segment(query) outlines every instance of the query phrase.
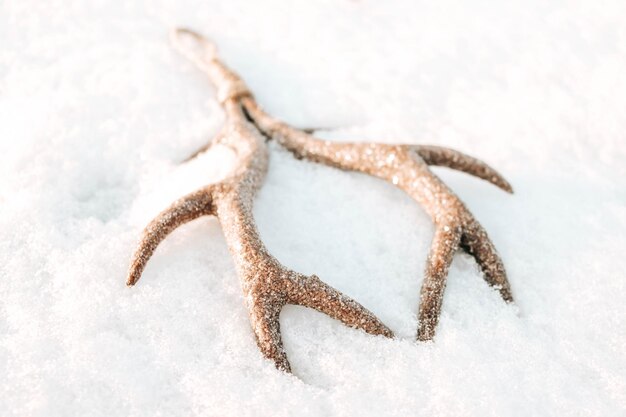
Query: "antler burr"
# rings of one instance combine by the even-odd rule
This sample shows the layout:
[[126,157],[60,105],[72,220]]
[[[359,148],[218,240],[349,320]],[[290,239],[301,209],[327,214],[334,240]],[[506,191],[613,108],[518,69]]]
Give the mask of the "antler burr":
[[314,138],[310,132],[296,129],[267,115],[259,106],[242,79],[221,62],[212,43],[195,32],[185,29],[176,29],[172,37],[174,46],[206,73],[217,88],[218,98],[226,114],[226,123],[219,135],[191,157],[208,150],[213,143],[229,147],[237,154],[237,164],[231,175],[219,183],[207,186],[178,200],[154,219],[146,228],[131,262],[127,283],[130,287],[137,282],[148,260],[160,242],[178,226],[204,215],[215,215],[220,222],[240,280],[254,333],[261,352],[280,369],[290,372],[291,368],[282,344],[279,322],[280,310],[287,304],[295,304],[315,309],[351,327],[361,329],[373,335],[393,336],[392,331],[367,309],[314,276],[306,276],[283,267],[268,251],[261,240],[252,215],[254,197],[266,174],[269,156],[266,139],[274,139],[297,157],[346,170],[358,171],[384,179],[405,191],[425,209],[437,227],[428,259],[420,298],[418,340],[428,340],[433,337],[439,316],[448,268],[457,249],[461,248],[473,255],[480,266],[488,283],[497,287],[505,301],[513,301],[502,262],[483,228],[456,195],[429,169],[429,165],[445,166],[471,174],[491,182],[506,191],[512,192],[510,185],[498,173],[483,162],[453,150],[441,147],[358,143],[335,143]]

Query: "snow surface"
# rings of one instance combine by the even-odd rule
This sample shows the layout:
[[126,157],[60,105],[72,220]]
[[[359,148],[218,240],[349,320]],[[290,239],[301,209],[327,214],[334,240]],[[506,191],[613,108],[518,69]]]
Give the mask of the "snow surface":
[[[198,416],[319,415],[342,416],[413,415],[625,415],[626,408],[626,4],[623,0],[545,1],[253,1],[156,0],[135,2],[2,0],[0,10],[0,416]],[[284,338],[295,376],[280,373],[260,354],[254,342],[234,269],[216,219],[203,218],[177,230],[158,250],[137,287],[126,289],[123,278],[142,227],[174,198],[227,174],[230,156],[216,150],[187,165],[177,164],[219,130],[223,115],[208,80],[169,47],[167,33],[176,24],[196,28],[214,39],[227,62],[247,80],[262,105],[272,114],[297,126],[333,126],[328,139],[422,143],[450,146],[482,158],[503,172],[517,190],[512,197],[487,183],[446,169],[436,169],[486,227],[506,263],[517,304],[506,306],[466,255],[457,255],[450,272],[438,334],[433,343],[415,343],[418,294],[433,226],[423,211],[399,190],[377,180],[299,161],[273,146],[270,173],[254,207],[258,225],[268,247],[283,263],[306,274],[314,273],[376,312],[399,336],[393,340],[367,336],[313,311],[288,306],[281,317]]]

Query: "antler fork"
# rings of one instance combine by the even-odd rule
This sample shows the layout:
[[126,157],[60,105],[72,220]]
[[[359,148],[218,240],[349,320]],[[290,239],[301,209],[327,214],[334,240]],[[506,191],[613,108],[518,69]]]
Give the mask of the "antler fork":
[[290,366],[282,345],[278,315],[285,304],[296,304],[315,309],[348,325],[375,335],[393,336],[392,332],[367,309],[314,276],[305,276],[284,267],[267,251],[260,238],[252,216],[252,206],[255,193],[261,185],[267,170],[268,150],[263,136],[274,139],[298,157],[343,169],[363,172],[389,181],[405,191],[427,210],[437,227],[427,264],[419,311],[418,340],[428,340],[433,337],[440,311],[447,271],[455,251],[460,247],[473,254],[483,271],[488,283],[498,287],[505,301],[512,301],[510,289],[502,263],[485,231],[454,193],[429,170],[428,165],[448,166],[485,179],[511,193],[511,187],[497,172],[482,162],[450,149],[431,146],[332,143],[314,138],[307,132],[296,129],[274,119],[262,111],[243,81],[217,58],[216,49],[212,43],[196,33],[186,29],[177,29],[173,36],[174,45],[208,75],[218,90],[218,98],[226,113],[226,123],[219,135],[192,157],[217,143],[232,148],[238,156],[238,163],[232,174],[220,183],[207,186],[178,200],[154,219],[146,228],[131,263],[127,283],[130,287],[137,282],[147,262],[160,242],[178,226],[204,215],[216,215],[220,222],[241,282],[252,325],[260,351],[280,369],[290,372]]

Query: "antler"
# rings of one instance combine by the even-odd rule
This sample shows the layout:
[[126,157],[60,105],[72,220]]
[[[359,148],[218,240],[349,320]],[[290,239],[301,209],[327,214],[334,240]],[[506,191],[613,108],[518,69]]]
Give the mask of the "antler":
[[504,301],[512,301],[511,291],[502,262],[486,232],[457,196],[429,169],[429,165],[444,166],[462,171],[486,180],[508,192],[513,190],[504,178],[485,163],[456,151],[442,147],[367,143],[336,143],[315,139],[310,132],[296,129],[267,115],[259,106],[243,81],[217,58],[215,46],[205,38],[187,29],[178,29],[172,35],[174,45],[208,75],[218,90],[218,97],[226,113],[226,123],[219,136],[190,157],[206,150],[215,142],[232,148],[238,156],[238,164],[231,176],[219,183],[208,186],[177,201],[148,225],[133,258],[128,275],[128,285],[135,284],[158,244],[175,228],[202,215],[214,215],[218,217],[240,278],[252,325],[260,350],[282,370],[290,371],[290,366],[283,348],[280,332],[279,315],[284,304],[295,304],[315,309],[350,326],[375,335],[393,336],[392,332],[374,315],[358,303],[323,282],[315,276],[305,276],[284,267],[267,251],[260,238],[252,214],[254,196],[267,173],[268,153],[265,137],[274,139],[297,157],[346,170],[358,171],[386,180],[403,190],[422,206],[431,217],[436,229],[428,259],[421,291],[417,340],[430,340],[434,335],[439,316],[449,266],[457,249],[461,248],[474,256],[489,284],[498,288]]
[[[279,313],[285,304],[295,304],[315,309],[350,326],[374,335],[393,336],[392,332],[374,315],[358,303],[325,283],[315,276],[306,276],[285,268],[267,251],[260,238],[252,214],[254,196],[267,172],[268,151],[265,139],[254,125],[248,121],[241,100],[246,97],[253,97],[244,82],[217,58],[216,49],[212,43],[194,32],[184,29],[178,29],[172,34],[174,45],[208,75],[218,89],[218,97],[226,113],[226,125],[212,143],[218,143],[232,148],[237,154],[238,164],[232,175],[220,183],[211,185],[178,200],[154,219],[146,228],[132,260],[127,280],[127,285],[135,285],[147,262],[160,242],[178,226],[204,215],[215,215],[219,219],[239,276],[247,305],[252,326],[259,348],[266,357],[274,361],[277,368],[289,372],[291,368],[283,348],[280,332]],[[208,149],[209,144],[193,155]]]

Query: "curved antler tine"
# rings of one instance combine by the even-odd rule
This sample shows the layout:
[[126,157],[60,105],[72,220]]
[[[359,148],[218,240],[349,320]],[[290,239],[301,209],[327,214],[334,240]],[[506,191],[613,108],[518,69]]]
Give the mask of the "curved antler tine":
[[204,215],[212,214],[213,210],[212,199],[212,191],[206,188],[183,197],[176,201],[169,207],[162,212],[153,220],[148,225],[144,230],[140,243],[133,256],[127,277],[127,285],[132,286],[138,281],[148,261],[161,241],[176,228],[185,223]]
[[443,166],[470,174],[490,182],[508,193],[514,193],[511,185],[494,169],[482,161],[473,157],[449,148],[436,146],[426,146],[418,145],[416,146],[410,146],[428,165]]
[[252,301],[253,305],[249,308],[251,321],[256,338],[258,346],[264,356],[274,362],[277,369],[290,373],[291,369],[286,353],[283,347],[282,339],[280,331],[280,325],[279,316],[284,303],[278,300],[270,300],[259,299]]
[[458,248],[462,232],[461,226],[446,225],[438,226],[435,232],[428,257],[425,273],[420,295],[420,302],[418,320],[418,328],[417,339],[421,341],[431,340],[434,336],[441,309],[443,295],[446,283],[447,274],[455,252]]
[[314,309],[327,315],[332,318],[340,321],[350,327],[360,329],[372,335],[383,335],[387,337],[393,337],[393,332],[372,313],[360,304],[322,281],[316,276],[307,277],[298,275],[293,281],[294,285],[288,290],[289,298],[289,302],[306,307]]
[[489,285],[498,289],[503,299],[507,302],[512,302],[513,298],[510,286],[503,263],[494,246],[483,227],[474,220],[466,227],[461,240],[461,247],[475,258],[477,262],[484,274],[484,278]]

